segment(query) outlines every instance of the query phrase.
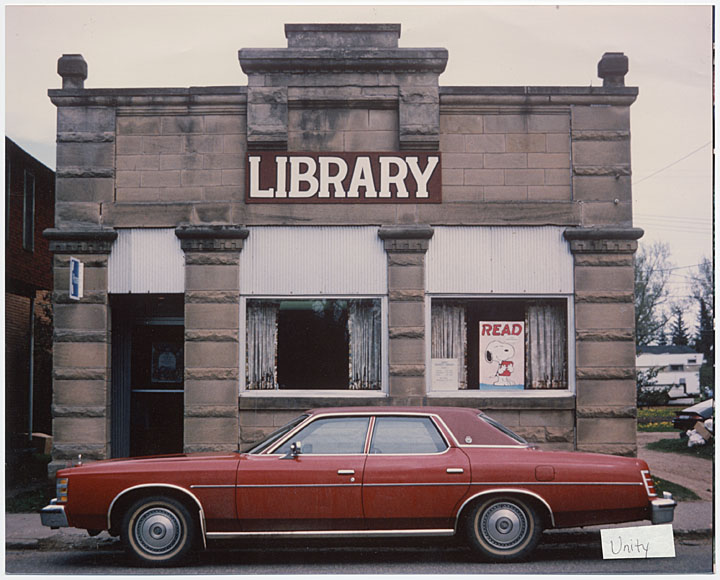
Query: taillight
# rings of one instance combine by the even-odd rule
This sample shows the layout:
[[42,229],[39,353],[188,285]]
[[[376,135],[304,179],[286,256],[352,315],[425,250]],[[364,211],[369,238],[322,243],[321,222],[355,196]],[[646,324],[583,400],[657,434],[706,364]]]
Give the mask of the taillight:
[[648,496],[652,498],[658,496],[655,489],[653,480],[649,470],[641,470],[641,474],[646,490]]

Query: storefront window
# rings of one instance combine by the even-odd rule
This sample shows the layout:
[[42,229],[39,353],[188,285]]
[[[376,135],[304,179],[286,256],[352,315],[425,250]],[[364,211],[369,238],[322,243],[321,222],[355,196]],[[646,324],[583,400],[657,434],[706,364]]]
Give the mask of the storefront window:
[[247,330],[247,367],[246,386],[248,390],[292,389],[299,390],[377,390],[381,388],[381,305],[378,299],[318,299],[262,300],[247,300],[246,326]]
[[553,389],[568,389],[568,345],[567,303],[565,299],[433,299],[431,314],[431,362],[432,390],[447,391],[468,389],[494,391]]

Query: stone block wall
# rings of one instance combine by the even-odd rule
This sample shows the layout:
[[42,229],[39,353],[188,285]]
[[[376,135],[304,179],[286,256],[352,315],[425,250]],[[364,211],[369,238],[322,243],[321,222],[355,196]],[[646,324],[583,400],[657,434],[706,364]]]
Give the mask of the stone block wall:
[[245,175],[246,126],[243,115],[188,115],[179,116],[154,115],[150,116],[122,116],[117,119],[117,152],[116,203],[147,201],[160,202],[240,201],[244,195]]
[[464,202],[488,202],[571,201],[570,117],[568,112],[560,114],[477,114],[465,113],[458,106],[455,111],[442,114],[440,124],[440,142],[443,155],[443,203]]

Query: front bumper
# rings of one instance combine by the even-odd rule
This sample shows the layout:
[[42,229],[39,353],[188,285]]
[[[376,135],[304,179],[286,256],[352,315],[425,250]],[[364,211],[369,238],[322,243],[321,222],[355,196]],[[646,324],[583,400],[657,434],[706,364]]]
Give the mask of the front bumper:
[[69,527],[69,525],[65,511],[65,506],[56,503],[57,499],[53,499],[50,504],[41,510],[41,521],[42,525],[49,527],[52,529],[57,529],[63,527]]
[[662,524],[671,523],[674,518],[674,510],[678,503],[672,498],[672,494],[668,492],[663,492],[663,498],[652,500],[651,505],[652,508],[651,519],[652,524]]

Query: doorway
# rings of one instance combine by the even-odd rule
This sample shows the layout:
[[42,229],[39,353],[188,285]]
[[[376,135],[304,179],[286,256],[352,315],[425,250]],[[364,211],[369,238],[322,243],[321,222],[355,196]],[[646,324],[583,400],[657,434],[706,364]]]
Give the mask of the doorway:
[[113,457],[132,457],[183,452],[184,394],[184,338],[183,295],[116,295],[111,297],[112,321],[112,430],[111,449]]

